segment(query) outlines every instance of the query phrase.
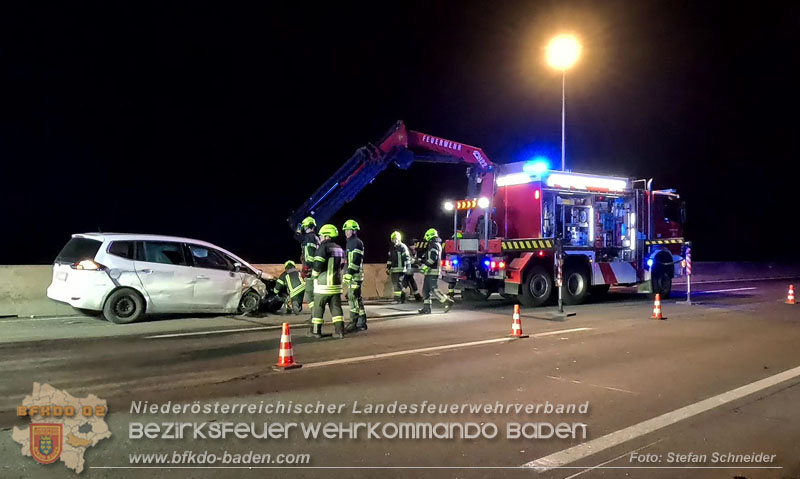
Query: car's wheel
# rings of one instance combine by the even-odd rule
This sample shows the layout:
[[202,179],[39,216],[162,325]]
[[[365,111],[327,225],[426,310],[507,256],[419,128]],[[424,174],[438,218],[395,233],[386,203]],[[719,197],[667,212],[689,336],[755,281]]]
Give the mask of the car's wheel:
[[672,287],[672,278],[669,273],[669,272],[664,269],[659,269],[652,272],[651,279],[652,291],[651,296],[654,298],[655,294],[659,294],[662,300],[669,298]]
[[123,288],[113,292],[106,301],[103,310],[103,316],[108,320],[117,324],[125,324],[132,323],[141,318],[145,311],[145,302],[141,295],[133,289]]
[[553,293],[554,285],[552,276],[543,266],[537,265],[532,268],[526,276],[521,287],[523,293],[517,297],[522,305],[531,307],[535,306],[539,306],[547,302]]
[[466,301],[473,302],[484,302],[488,299],[491,294],[490,290],[468,289],[462,289],[461,294],[462,298]]
[[563,300],[566,305],[575,305],[582,304],[588,295],[590,286],[590,281],[587,270],[580,265],[574,265],[565,268],[563,280]]
[[239,305],[238,310],[240,314],[245,314],[250,313],[257,310],[259,306],[261,299],[259,294],[252,290],[249,290],[243,294],[243,295]]

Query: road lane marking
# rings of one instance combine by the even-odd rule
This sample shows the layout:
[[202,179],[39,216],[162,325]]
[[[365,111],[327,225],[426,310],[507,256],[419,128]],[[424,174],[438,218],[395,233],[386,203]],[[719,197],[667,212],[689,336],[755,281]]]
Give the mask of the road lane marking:
[[[249,327],[223,330],[204,331],[183,333],[165,334],[149,336],[144,337],[147,339],[156,339],[180,337],[194,336],[218,334],[255,331],[262,330],[274,330],[281,329],[283,325],[271,325],[269,326],[247,328]],[[305,325],[301,323],[299,324],[293,324],[289,327],[297,328]]]
[[[500,338],[445,345],[422,348],[361,356],[357,357],[338,359],[320,362],[303,364],[303,369],[322,367],[343,364],[348,364],[413,354],[475,346],[505,342],[514,341],[518,339],[511,337]],[[535,334],[531,336],[536,337],[580,331],[593,329],[591,328],[576,328],[574,329]]]
[[599,468],[602,469],[607,469],[603,466],[616,461],[628,455],[642,450],[650,447],[664,440],[663,438],[649,444],[625,453],[612,459],[599,464],[581,471],[563,479],[573,479],[585,473]]
[[[618,392],[622,392],[632,394],[638,394],[636,392],[620,388],[615,388],[615,387],[599,385],[591,383],[585,383],[586,385],[594,387],[601,388]],[[576,380],[570,380],[565,378],[548,375],[544,376],[546,377],[555,380],[571,382],[575,384],[584,384],[583,382]]]
[[[782,276],[780,277],[773,277],[751,278],[737,279],[721,280],[701,281],[697,281],[693,280],[691,284],[707,284],[728,283],[737,282],[760,281],[773,281],[795,279],[799,276]],[[687,281],[677,281],[672,283],[675,285],[685,285]]]
[[586,442],[529,462],[522,465],[542,472],[555,468],[561,467],[581,459],[616,446],[718,407],[773,386],[780,383],[800,376],[800,366],[791,369],[692,404]]
[[587,327],[582,327],[580,328],[576,328],[564,330],[546,332],[533,334],[532,337],[543,337],[547,336],[560,334],[574,332],[584,331],[594,329]]
[[726,289],[716,290],[702,291],[698,291],[692,292],[696,294],[709,293],[713,293],[732,292],[737,291],[754,290],[758,289],[755,287],[747,287],[743,288],[738,288]]

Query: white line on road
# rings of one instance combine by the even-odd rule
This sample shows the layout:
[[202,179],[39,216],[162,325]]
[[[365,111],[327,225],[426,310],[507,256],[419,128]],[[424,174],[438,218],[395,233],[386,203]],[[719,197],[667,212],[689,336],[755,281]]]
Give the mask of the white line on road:
[[[255,331],[262,330],[274,330],[281,329],[283,325],[269,325],[271,326],[238,328],[233,329],[221,330],[204,331],[184,333],[164,334],[161,335],[147,336],[146,339],[156,339],[180,337],[218,334]],[[304,326],[301,324],[289,325],[292,327]]]
[[579,472],[565,478],[563,479],[572,479],[585,473],[599,468],[603,469],[605,465],[615,461],[635,452],[638,452],[644,449],[654,445],[664,440],[663,438],[658,440],[634,450],[625,453],[621,455],[592,467]]
[[754,287],[747,287],[743,288],[738,288],[726,289],[716,290],[702,291],[698,291],[694,292],[695,294],[710,293],[735,292],[734,291],[756,290],[758,288]]
[[[303,369],[322,367],[334,365],[355,363],[373,360],[406,355],[474,346],[513,341],[517,338],[508,337],[500,338],[462,343],[437,346],[408,350],[354,357],[304,364]],[[531,337],[538,337],[556,334],[561,334],[593,329],[591,328],[573,328],[575,329],[557,331],[535,334]]]
[[[707,284],[728,283],[737,282],[760,281],[770,281],[785,280],[794,279],[798,276],[782,276],[780,277],[772,277],[752,278],[736,279],[722,280],[700,281],[692,281],[692,284]],[[687,281],[680,281],[678,282],[673,282],[673,285],[685,285]]]
[[538,333],[531,335],[534,337],[542,337],[559,334],[566,333],[583,331],[592,329],[594,328],[582,327],[580,328],[576,328],[564,330],[554,331],[548,332]]
[[800,366],[712,397],[614,432],[590,441],[560,451],[524,464],[523,467],[530,467],[542,472],[568,464],[658,430],[736,400],[783,382],[800,376]]

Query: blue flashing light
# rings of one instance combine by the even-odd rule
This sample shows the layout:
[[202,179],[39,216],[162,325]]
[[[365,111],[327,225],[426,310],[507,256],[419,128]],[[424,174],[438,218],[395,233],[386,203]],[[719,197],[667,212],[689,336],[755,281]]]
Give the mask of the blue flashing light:
[[527,162],[523,165],[523,171],[527,173],[532,174],[540,175],[547,171],[550,167],[549,163],[549,159],[543,156],[535,156],[534,158]]
[[457,266],[459,262],[458,259],[459,258],[453,258],[451,262],[451,263],[453,266]]
[[485,267],[489,268],[490,264],[490,259],[489,261],[488,259],[484,261],[484,263]]
[[652,258],[649,258],[646,263],[649,269],[650,268],[651,268],[654,262]]

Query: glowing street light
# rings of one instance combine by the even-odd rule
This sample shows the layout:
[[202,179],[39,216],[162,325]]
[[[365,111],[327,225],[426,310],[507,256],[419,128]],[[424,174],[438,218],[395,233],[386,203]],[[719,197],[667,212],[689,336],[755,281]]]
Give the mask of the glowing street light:
[[561,170],[565,171],[565,72],[575,64],[579,57],[582,49],[581,45],[575,37],[571,35],[560,35],[553,38],[548,45],[546,49],[546,53],[548,64],[552,67],[562,71],[562,142],[561,149],[562,163]]

